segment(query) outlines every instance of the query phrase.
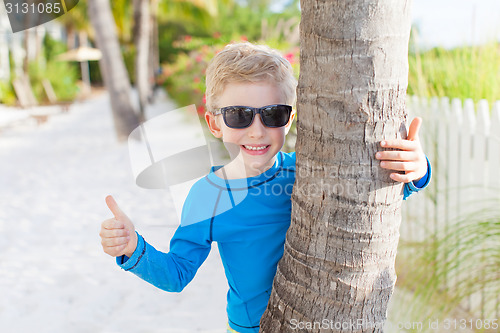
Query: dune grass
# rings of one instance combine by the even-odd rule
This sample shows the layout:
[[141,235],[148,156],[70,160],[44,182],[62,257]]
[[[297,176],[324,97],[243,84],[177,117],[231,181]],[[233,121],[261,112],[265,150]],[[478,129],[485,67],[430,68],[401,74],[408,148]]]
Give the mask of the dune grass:
[[[396,317],[409,322],[426,322],[438,320],[444,325],[447,319],[451,325],[457,324],[453,320],[466,319],[466,323],[460,323],[471,332],[497,332],[500,325],[498,317],[500,309],[500,243],[500,203],[495,199],[490,202],[489,208],[463,216],[445,230],[439,230],[429,236],[426,241],[409,243],[403,241],[398,251],[397,267],[398,273],[398,287],[410,293],[405,306],[398,309]],[[427,326],[422,332],[436,331]],[[496,319],[496,329],[493,323],[488,320]]]

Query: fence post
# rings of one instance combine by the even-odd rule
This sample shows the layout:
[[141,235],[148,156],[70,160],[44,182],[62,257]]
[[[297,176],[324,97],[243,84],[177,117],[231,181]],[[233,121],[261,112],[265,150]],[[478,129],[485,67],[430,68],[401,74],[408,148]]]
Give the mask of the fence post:
[[[437,127],[436,135],[437,141],[436,165],[432,165],[434,172],[434,182],[436,182],[436,219],[438,234],[439,235],[447,234],[449,222],[448,209],[448,201],[449,175],[449,170],[457,165],[450,164],[449,158],[449,149],[451,149],[450,135],[451,117],[450,102],[448,97],[442,97],[439,102],[439,113],[436,119]],[[443,253],[442,256],[437,259],[446,264],[447,260],[446,253]],[[445,286],[448,287],[448,276],[445,276]]]
[[460,178],[461,174],[460,169],[460,163],[461,147],[460,143],[461,137],[461,131],[463,124],[463,118],[462,105],[460,99],[453,99],[452,104],[451,116],[450,120],[448,136],[448,140],[449,145],[447,157],[447,163],[450,167],[448,171],[448,202],[449,220],[451,224],[456,224],[458,221],[459,196]]
[[489,173],[488,182],[495,195],[498,200],[500,197],[500,130],[500,100],[494,104],[492,112],[490,125],[491,129],[488,142],[488,151]]
[[[417,225],[419,229],[414,234],[418,236],[416,240],[420,242],[427,241],[431,232],[431,213],[430,209],[431,203],[429,199],[432,195],[431,191],[424,191],[418,194],[418,198],[415,198],[415,206],[418,207],[416,215],[418,219]],[[429,126],[424,127],[422,133],[420,140],[424,151],[431,162],[434,160],[434,152],[432,148],[433,144],[432,115],[430,101],[426,98],[421,98],[418,113],[416,112],[415,116],[420,116],[424,119],[429,119]]]
[[[496,101],[492,110],[490,126],[491,129],[488,138],[488,147],[487,154],[489,167],[488,178],[488,182],[492,199],[495,200],[500,201],[500,130],[500,101]],[[500,318],[500,295],[497,295],[496,304],[493,304],[494,308],[491,314],[495,314],[495,318]]]
[[[450,145],[447,157],[448,157],[448,164],[450,167],[448,174],[448,199],[449,199],[447,203],[449,215],[449,227],[452,228],[458,224],[460,201],[461,171],[461,139],[464,120],[462,108],[462,103],[460,99],[456,98],[452,100],[452,116],[450,120],[449,129],[450,128],[448,141]],[[457,274],[455,275],[455,284],[459,282]],[[456,268],[457,272],[459,270],[460,264],[458,261]],[[458,247],[460,241],[458,238],[455,241]]]
[[[439,139],[438,134],[440,130],[440,122],[439,122],[441,111],[439,105],[439,97],[433,97],[430,101],[428,120],[426,123],[426,129],[429,133],[425,152],[428,152],[431,160],[431,164],[436,165],[437,170],[441,169],[440,157],[438,153],[438,149]],[[428,216],[427,225],[428,233],[436,237],[438,232],[438,218],[437,214],[438,210],[437,203],[437,199],[438,187],[441,182],[439,175],[430,184],[425,196],[427,203],[427,218]]]
[[[477,200],[474,196],[474,172],[472,160],[473,159],[474,135],[476,124],[476,120],[473,99],[466,99],[464,103],[464,121],[462,129],[462,139],[460,143],[461,149],[461,156],[460,165],[462,186],[459,190],[460,196],[460,206],[458,207],[460,222],[462,223],[470,217],[474,210],[474,204]],[[465,280],[474,275],[468,268],[462,268],[462,272],[457,275],[462,279]],[[466,301],[465,307],[469,312],[471,310],[472,302],[472,297],[469,296]],[[459,248],[461,248],[461,242],[459,241]]]
[[[487,152],[487,143],[489,134],[490,126],[489,106],[487,100],[481,100],[478,105],[476,126],[473,138],[473,152],[472,165],[474,184],[472,191],[473,195],[472,209],[475,215],[480,215],[484,210],[489,208],[490,204],[488,202],[490,197],[487,191],[487,177],[488,173]],[[472,309],[478,309],[482,319],[484,319],[485,310],[485,286],[483,282],[480,292],[471,295],[471,305]],[[484,255],[484,250],[487,245],[483,243],[479,245],[478,251]],[[481,276],[477,276],[478,273],[471,269],[471,275],[475,274],[478,281],[482,281]],[[484,259],[480,261],[484,262]]]

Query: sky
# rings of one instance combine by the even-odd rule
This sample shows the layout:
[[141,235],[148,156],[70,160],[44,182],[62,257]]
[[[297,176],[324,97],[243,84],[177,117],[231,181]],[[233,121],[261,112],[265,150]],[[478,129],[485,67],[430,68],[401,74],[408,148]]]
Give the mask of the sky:
[[487,42],[496,40],[500,42],[500,0],[413,0],[413,8],[412,12],[413,24],[417,26],[420,32],[418,43],[427,46],[435,46],[452,47],[467,44],[467,45]]

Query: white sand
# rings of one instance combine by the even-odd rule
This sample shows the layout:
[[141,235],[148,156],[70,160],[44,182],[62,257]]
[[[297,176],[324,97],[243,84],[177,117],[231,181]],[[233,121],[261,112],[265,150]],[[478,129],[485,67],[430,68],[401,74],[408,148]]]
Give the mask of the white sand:
[[[111,217],[103,199],[110,193],[134,222],[139,232],[158,249],[167,250],[170,239],[177,226],[175,214],[169,192],[162,190],[144,190],[135,185],[130,166],[127,145],[116,142],[107,94],[95,99],[73,105],[69,113],[52,116],[47,123],[37,127],[31,123],[4,130],[0,136],[0,332],[69,332],[224,332],[227,320],[225,312],[227,285],[216,246],[193,280],[180,294],[161,291],[118,267],[113,258],[103,253],[98,235],[101,221]],[[156,113],[175,108],[166,99],[148,111]]]

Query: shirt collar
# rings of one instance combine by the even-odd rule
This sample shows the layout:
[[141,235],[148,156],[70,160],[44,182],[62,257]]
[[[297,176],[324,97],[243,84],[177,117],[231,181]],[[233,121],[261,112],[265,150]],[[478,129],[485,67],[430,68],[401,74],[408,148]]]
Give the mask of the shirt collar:
[[223,166],[212,166],[210,173],[205,177],[211,184],[223,189],[234,190],[246,189],[257,186],[261,185],[275,178],[282,167],[283,163],[283,155],[281,151],[277,154],[274,165],[264,172],[256,176],[252,177],[237,179],[224,179],[217,176],[215,172]]

